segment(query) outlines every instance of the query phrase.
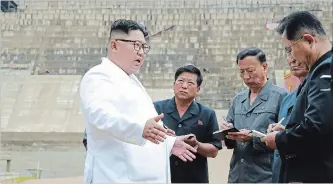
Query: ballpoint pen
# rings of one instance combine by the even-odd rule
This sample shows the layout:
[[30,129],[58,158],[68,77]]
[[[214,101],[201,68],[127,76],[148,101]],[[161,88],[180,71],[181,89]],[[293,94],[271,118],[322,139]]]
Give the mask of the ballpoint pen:
[[285,118],[284,116],[278,123],[279,124],[281,124]]
[[228,125],[230,124],[234,124],[229,122],[228,122],[224,116],[221,117],[224,119],[225,123],[227,123],[229,128],[233,128],[233,125],[231,126]]
[[277,125],[282,123],[285,118],[284,116],[283,118],[281,118],[279,122],[276,124],[272,124],[272,128],[273,128]]

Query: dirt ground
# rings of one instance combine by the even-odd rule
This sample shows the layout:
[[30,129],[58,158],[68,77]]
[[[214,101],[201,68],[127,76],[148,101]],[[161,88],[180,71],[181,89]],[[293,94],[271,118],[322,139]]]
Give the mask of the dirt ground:
[[[216,184],[220,184],[227,183],[227,179],[229,168],[229,164],[232,152],[232,150],[227,150],[225,149],[220,151],[217,157],[213,159],[209,159],[209,167],[210,183]],[[65,184],[82,184],[83,180],[82,176],[72,176],[74,177],[58,178],[48,179],[32,180],[24,182],[21,183],[23,184],[60,184],[58,183]]]

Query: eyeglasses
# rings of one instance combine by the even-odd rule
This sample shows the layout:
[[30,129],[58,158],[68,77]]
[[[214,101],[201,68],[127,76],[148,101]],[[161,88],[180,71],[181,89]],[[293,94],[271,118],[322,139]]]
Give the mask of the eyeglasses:
[[288,56],[289,57],[290,57],[292,49],[292,47],[298,43],[299,41],[303,39],[303,35],[302,37],[296,40],[291,46],[287,47],[285,47],[285,50]]
[[150,48],[151,47],[147,44],[144,44],[139,41],[130,40],[122,39],[114,39],[117,41],[128,42],[133,44],[134,45],[134,49],[137,51],[141,51],[139,50],[142,48],[144,53],[147,54],[149,52]]
[[182,84],[186,83],[188,87],[192,87],[197,85],[195,83],[191,81],[187,81],[183,79],[178,79],[175,81],[177,84],[184,85]]

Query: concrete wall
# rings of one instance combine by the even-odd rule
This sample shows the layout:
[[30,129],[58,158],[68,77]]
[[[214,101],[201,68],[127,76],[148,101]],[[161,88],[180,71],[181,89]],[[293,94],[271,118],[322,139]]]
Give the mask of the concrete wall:
[[[1,83],[1,110],[0,108],[2,137],[1,139],[3,144],[15,143],[20,144],[32,144],[37,142],[42,143],[73,144],[81,143],[82,135],[84,127],[80,107],[78,90],[81,76],[77,75],[72,75],[68,76],[62,75],[30,75],[24,72],[11,73],[7,72]],[[169,98],[173,96],[173,89],[146,89],[153,101]],[[222,120],[222,115],[226,116],[226,110],[215,109],[219,120]]]
[[[105,55],[105,48],[111,22],[116,19],[123,18],[132,19],[146,24],[152,35],[173,26],[175,28],[150,39],[152,48],[140,73],[139,77],[154,100],[172,97],[173,74],[177,68],[186,64],[194,64],[204,71],[204,81],[198,101],[215,109],[219,120],[225,115],[230,99],[240,90],[244,88],[237,71],[235,56],[241,48],[256,46],[261,48],[266,52],[269,63],[270,76],[277,84],[282,85],[283,75],[286,68],[285,53],[277,35],[272,31],[265,30],[265,24],[279,20],[285,15],[296,10],[310,10],[320,18],[331,40],[333,31],[332,0],[139,0],[14,0],[20,4],[18,13],[0,13],[0,152],[7,151],[13,158],[12,172],[29,173],[25,170],[40,165],[43,169],[42,177],[65,177],[82,175],[84,162],[84,150],[81,144],[83,124],[78,101],[78,84],[83,74],[90,68],[100,62],[100,58]],[[211,183],[226,183],[231,150],[221,150],[218,157],[209,161]],[[4,162],[0,162],[0,173],[4,167]]]
[[[15,73],[11,72],[3,72],[3,77],[0,84],[1,94],[1,107],[0,111],[1,119],[1,127],[4,132],[29,132],[33,133],[46,132],[77,132],[82,133],[83,127],[83,122],[80,108],[79,95],[79,84],[82,76],[78,75],[71,75],[67,76],[63,75],[30,75],[25,72],[20,71]],[[171,98],[173,94],[172,89],[146,89],[154,101],[162,99]],[[43,140],[42,135],[40,140]]]

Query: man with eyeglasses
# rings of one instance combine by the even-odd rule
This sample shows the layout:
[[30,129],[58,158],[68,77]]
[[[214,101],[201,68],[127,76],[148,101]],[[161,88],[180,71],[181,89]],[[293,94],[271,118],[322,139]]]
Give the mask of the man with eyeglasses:
[[194,147],[198,145],[196,159],[192,162],[182,162],[178,157],[170,156],[171,180],[172,183],[209,183],[207,156],[213,158],[217,156],[219,150],[222,149],[221,141],[217,137],[213,136],[213,132],[218,131],[219,127],[216,116],[215,111],[199,103],[194,100],[200,90],[200,87],[203,81],[203,77],[199,69],[192,65],[188,65],[178,68],[175,74],[174,91],[174,98],[153,102],[158,113],[164,113],[165,115],[163,119],[164,124],[171,129],[174,130],[176,135],[195,134],[192,138],[184,141],[186,142]]
[[[276,131],[281,131],[285,130],[285,127],[288,121],[289,121],[290,115],[296,102],[297,98],[296,93],[297,95],[297,88],[291,92],[285,97],[281,103],[278,116],[279,123],[276,123],[270,124],[267,131],[268,133]],[[309,69],[305,64],[298,61],[297,61],[291,57],[287,57],[287,62],[290,68],[291,74],[295,76],[300,80],[300,84],[302,84],[305,79]],[[280,178],[280,169],[284,169],[285,165],[282,165],[282,164],[279,153],[276,149],[274,155],[274,157],[272,169],[273,174],[272,177],[272,182],[275,183],[280,183],[282,182]]]
[[[135,41],[127,40],[118,39],[118,41],[130,42],[131,43],[134,45],[134,49],[138,51],[140,48],[140,43]],[[144,37],[147,38],[148,36],[148,32],[146,26],[143,24],[138,23],[138,25],[142,30],[144,34]],[[83,138],[82,142],[86,150],[87,150],[87,134],[85,129]],[[150,48],[150,46],[146,44],[145,44],[143,48],[144,53],[147,54],[149,52]],[[172,132],[169,128],[167,131],[169,131],[166,133],[170,134],[173,134],[173,130]],[[107,48],[106,50],[108,50]]]
[[143,65],[144,59],[150,48],[146,42],[145,36],[147,36],[147,31],[135,21],[122,19],[114,22],[111,27],[107,57],[102,59],[102,63],[94,67],[87,72],[82,79],[80,86],[80,93],[81,107],[86,130],[87,140],[87,151],[84,174],[84,184],[97,183],[169,183],[170,179],[169,158],[171,154],[177,156],[183,161],[194,161],[196,149],[184,142],[192,134],[175,137],[167,135],[167,130],[161,121],[163,114],[158,115],[151,99],[139,81],[134,75]]
[[261,141],[259,137],[253,137],[250,131],[255,130],[265,134],[270,123],[278,122],[278,115],[281,103],[283,99],[287,94],[286,90],[273,84],[273,80],[267,79],[268,66],[265,53],[260,48],[247,48],[237,53],[236,62],[239,68],[240,76],[248,88],[242,91],[235,96],[229,109],[226,121],[221,124],[221,129],[225,130],[233,127],[237,128],[240,132],[229,132],[225,144],[229,149],[233,149],[233,153],[230,165],[228,183],[272,183],[272,163],[274,150],[270,149]]
[[287,53],[294,59],[306,65],[309,69],[307,76],[302,84],[297,91],[297,100],[294,106],[287,123],[286,130],[282,131],[274,131],[268,134],[262,139],[269,147],[278,150],[284,166],[280,171],[281,183],[301,182],[302,183],[333,183],[333,113],[332,109],[333,105],[333,93],[331,87],[331,83],[332,77],[330,73],[330,68],[332,61],[331,44],[321,23],[316,17],[306,10],[292,13],[281,20],[277,29],[282,38],[282,42],[285,46]]

